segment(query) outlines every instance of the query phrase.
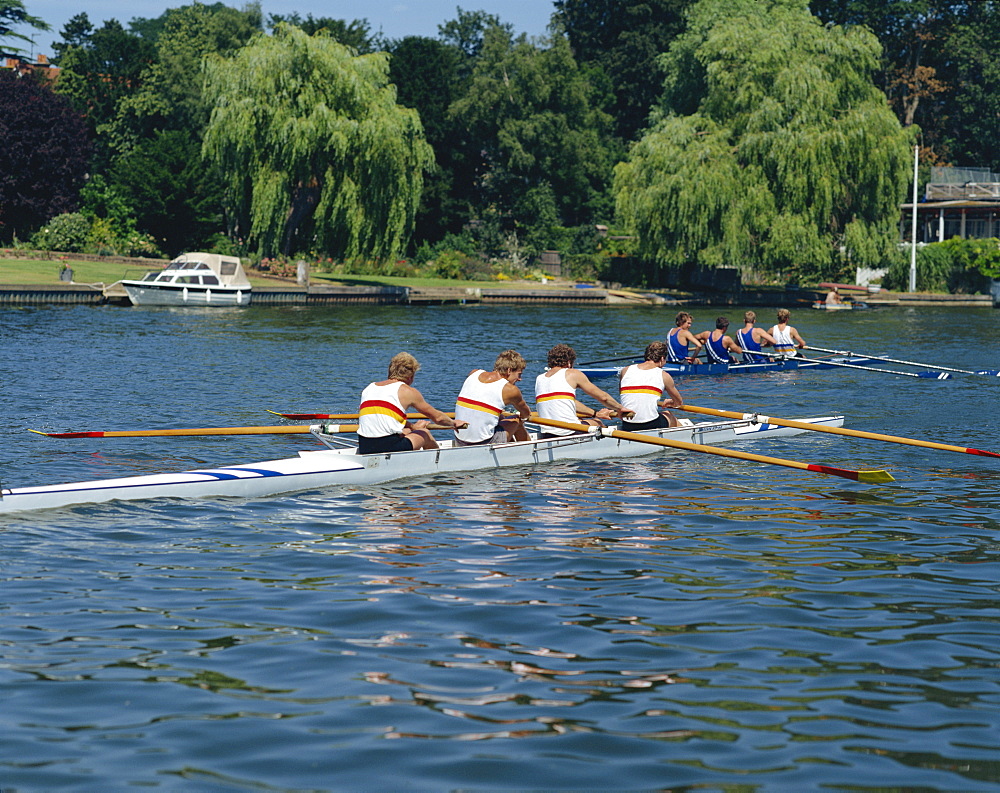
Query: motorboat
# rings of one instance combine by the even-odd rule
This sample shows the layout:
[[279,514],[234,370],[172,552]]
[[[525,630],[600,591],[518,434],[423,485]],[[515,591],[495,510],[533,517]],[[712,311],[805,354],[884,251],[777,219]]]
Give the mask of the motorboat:
[[238,257],[202,252],[191,252],[182,254],[170,262],[164,269],[149,272],[140,280],[124,279],[118,282],[125,290],[132,304],[140,306],[154,305],[161,306],[249,306],[251,301],[251,285]]

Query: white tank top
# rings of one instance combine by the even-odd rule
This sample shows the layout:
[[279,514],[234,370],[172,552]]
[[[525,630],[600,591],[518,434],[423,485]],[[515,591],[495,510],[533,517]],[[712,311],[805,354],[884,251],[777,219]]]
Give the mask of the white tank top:
[[504,407],[503,390],[507,383],[506,378],[501,378],[494,382],[482,383],[478,378],[485,370],[476,370],[466,378],[456,402],[455,419],[468,422],[469,427],[454,431],[458,439],[468,443],[479,443],[491,438],[494,434]]
[[[566,379],[566,368],[561,368],[550,375],[542,374],[537,377],[535,385],[536,405],[538,415],[542,418],[574,423],[580,423],[576,413],[575,394],[575,388],[569,385]],[[562,428],[543,426],[544,432],[548,434],[561,435],[570,435],[576,431]]]
[[620,385],[620,400],[624,409],[634,411],[635,415],[629,421],[633,423],[641,423],[655,420],[659,413],[657,403],[661,396],[663,389],[663,372],[661,368],[641,369],[636,365],[631,365],[626,369],[621,378]]
[[398,395],[399,390],[403,383],[397,381],[381,386],[371,382],[362,392],[357,434],[370,438],[385,437],[394,434],[401,434],[405,424],[406,414]]
[[775,340],[775,352],[787,353],[795,350],[795,344],[791,336],[789,329],[787,324],[782,330],[778,324],[770,329],[770,334]]

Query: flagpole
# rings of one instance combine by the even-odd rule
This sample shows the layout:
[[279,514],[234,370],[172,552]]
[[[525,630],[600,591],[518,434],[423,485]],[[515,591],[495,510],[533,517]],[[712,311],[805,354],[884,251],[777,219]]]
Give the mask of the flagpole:
[[909,292],[916,292],[916,241],[917,232],[918,168],[918,161],[919,147],[915,144],[914,151],[914,167],[913,186],[912,209],[911,252],[909,283]]

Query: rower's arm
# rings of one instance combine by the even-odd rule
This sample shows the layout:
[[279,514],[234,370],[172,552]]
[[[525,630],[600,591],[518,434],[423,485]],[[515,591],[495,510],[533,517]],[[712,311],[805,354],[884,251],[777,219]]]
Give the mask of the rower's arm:
[[673,379],[669,373],[663,371],[663,389],[668,395],[668,400],[663,401],[671,404],[664,404],[665,407],[670,406],[679,408],[683,406],[684,402],[683,398],[674,383]]
[[503,389],[502,395],[506,405],[511,405],[518,410],[521,419],[525,419],[531,416],[531,411],[524,399],[522,393],[518,387],[512,384],[506,384]]
[[409,405],[435,423],[448,427],[460,428],[466,426],[466,422],[459,420],[457,422],[446,414],[436,409],[427,402],[419,391],[411,386],[402,385],[399,395],[404,405]]
[[[618,412],[623,410],[622,405],[612,396],[592,383],[589,379],[583,372],[573,369],[567,375],[567,381],[570,385],[578,388],[586,394],[592,397],[603,404],[609,409]],[[577,402],[578,405],[582,403]]]

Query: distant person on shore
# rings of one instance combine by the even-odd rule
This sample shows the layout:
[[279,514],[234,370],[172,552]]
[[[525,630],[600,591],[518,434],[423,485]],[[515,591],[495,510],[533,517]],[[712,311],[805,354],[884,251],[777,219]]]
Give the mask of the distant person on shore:
[[[613,418],[622,412],[623,406],[609,394],[593,384],[583,372],[575,368],[576,353],[573,348],[565,344],[556,344],[547,354],[547,371],[537,376],[535,386],[535,397],[537,413],[541,418],[591,426],[604,426],[604,421]],[[580,431],[551,427],[546,427],[539,437],[559,437],[576,434]],[[576,399],[577,388],[606,406],[600,409],[594,409]]]
[[[646,347],[643,363],[629,365],[620,371],[619,384],[621,404],[624,410],[633,414],[629,420],[622,419],[621,430],[637,431],[677,426],[677,419],[666,408],[683,406],[683,398],[675,386],[672,376],[662,368],[667,361],[667,344],[655,340]],[[669,396],[659,401],[664,392]]]
[[[690,330],[693,320],[692,314],[686,312],[679,312],[675,318],[675,327],[669,331],[667,338],[667,360],[673,363],[695,363],[703,345]],[[694,354],[690,353],[689,348],[692,344],[695,348]]]
[[448,415],[432,407],[412,384],[420,365],[414,357],[406,352],[400,352],[390,360],[387,380],[369,384],[362,392],[358,424],[359,454],[370,454],[440,448],[427,428],[429,421],[422,419],[412,424],[406,419],[407,410],[412,407],[436,423],[455,428],[465,426],[465,422],[451,419]]
[[789,310],[782,308],[777,311],[777,324],[772,327],[769,332],[773,338],[775,352],[791,357],[797,356],[797,349],[805,349],[807,345],[796,329],[788,324],[790,317]]
[[745,326],[737,332],[737,340],[742,351],[744,363],[763,363],[770,360],[767,356],[759,354],[764,345],[774,346],[775,340],[771,335],[762,329],[755,326],[757,314],[753,311],[747,311],[744,316]]
[[728,319],[724,316],[717,317],[715,330],[701,332],[695,337],[704,344],[704,349],[706,353],[707,363],[717,363],[728,364],[737,362],[733,356],[742,352],[740,347],[726,332],[729,325]]
[[839,291],[837,287],[833,287],[827,294],[825,298],[825,303],[828,305],[838,305],[843,302],[839,294]]
[[[497,355],[492,372],[481,369],[472,370],[464,382],[456,402],[455,417],[466,425],[455,432],[456,444],[461,446],[493,444],[528,440],[529,436],[524,424],[531,412],[523,397],[521,390],[515,385],[520,379],[526,365],[525,359],[515,350],[506,350]],[[500,418],[506,405],[512,405],[519,413],[518,417]]]

